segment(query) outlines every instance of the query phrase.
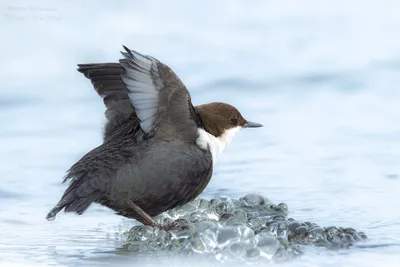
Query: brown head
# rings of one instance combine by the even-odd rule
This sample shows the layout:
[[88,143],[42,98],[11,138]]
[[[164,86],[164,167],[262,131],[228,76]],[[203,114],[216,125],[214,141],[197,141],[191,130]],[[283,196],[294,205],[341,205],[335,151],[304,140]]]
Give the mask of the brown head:
[[213,164],[215,163],[224,149],[231,141],[233,137],[240,129],[245,128],[262,127],[262,124],[251,122],[246,120],[235,107],[225,103],[215,102],[196,106],[195,108],[202,120],[205,129],[199,129],[199,135],[196,141],[197,145],[202,149],[207,149],[211,152]]
[[242,128],[249,128],[262,127],[262,125],[258,123],[251,122],[246,120],[236,108],[228,104],[219,102],[213,102],[207,104],[199,105],[195,107],[201,118],[204,125],[205,130],[210,134],[216,137],[220,137],[224,135],[227,131],[232,130],[238,130]]

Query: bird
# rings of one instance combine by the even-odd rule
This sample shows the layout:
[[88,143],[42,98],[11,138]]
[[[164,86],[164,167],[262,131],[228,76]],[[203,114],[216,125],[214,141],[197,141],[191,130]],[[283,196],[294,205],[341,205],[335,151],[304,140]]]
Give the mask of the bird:
[[123,46],[122,56],[117,63],[102,63],[78,64],[78,71],[90,80],[97,93],[103,100],[106,109],[105,113],[106,121],[103,132],[103,143],[90,151],[69,168],[63,182],[69,181],[69,185],[58,202],[45,217],[51,222],[61,210],[82,215],[92,203],[98,203],[113,210],[116,214],[139,221],[144,225],[157,226],[154,217],[168,210],[192,201],[203,192],[210,180],[216,163],[222,152],[230,143],[232,139],[241,129],[262,127],[261,124],[246,120],[234,106],[221,102],[214,102],[193,106],[189,92],[183,83],[170,67],[149,55],[144,55]]

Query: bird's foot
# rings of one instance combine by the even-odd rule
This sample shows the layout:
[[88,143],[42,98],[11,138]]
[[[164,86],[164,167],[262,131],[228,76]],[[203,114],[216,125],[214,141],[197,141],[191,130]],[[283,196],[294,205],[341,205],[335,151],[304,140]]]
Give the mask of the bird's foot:
[[158,227],[161,229],[167,231],[174,230],[178,230],[180,231],[189,229],[190,227],[187,221],[183,219],[179,219],[167,225],[162,225]]
[[161,225],[155,222],[155,220],[138,206],[133,202],[133,201],[129,200],[127,202],[128,204],[135,212],[139,217],[138,220],[144,224],[158,229],[168,231],[173,230],[177,230],[179,231],[189,229],[189,225],[187,221],[183,219],[179,219],[175,221],[168,225]]

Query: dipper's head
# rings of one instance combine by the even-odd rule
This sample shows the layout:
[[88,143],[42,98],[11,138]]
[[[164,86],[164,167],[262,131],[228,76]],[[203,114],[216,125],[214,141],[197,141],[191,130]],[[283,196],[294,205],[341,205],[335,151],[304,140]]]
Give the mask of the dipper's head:
[[234,135],[242,128],[251,128],[262,127],[263,125],[255,122],[247,121],[236,108],[228,104],[219,102],[213,102],[206,104],[200,105],[195,107],[201,118],[204,125],[205,131],[217,138],[226,143],[229,143]]

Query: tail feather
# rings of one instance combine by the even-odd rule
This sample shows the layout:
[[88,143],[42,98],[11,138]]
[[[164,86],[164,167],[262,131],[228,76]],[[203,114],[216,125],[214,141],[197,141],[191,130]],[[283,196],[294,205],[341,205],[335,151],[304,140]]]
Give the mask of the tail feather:
[[63,208],[65,212],[75,212],[80,215],[90,206],[92,202],[93,202],[98,198],[99,194],[93,194],[87,197],[74,199],[70,202],[65,202],[62,198],[60,201],[47,215],[46,218],[49,222],[50,221],[54,220],[56,216]]
[[[56,216],[63,208],[65,212],[75,212],[80,215],[89,207],[91,203],[95,201],[99,198],[101,194],[99,190],[93,190],[91,189],[85,192],[84,190],[88,189],[88,183],[83,183],[77,180],[73,180],[72,182],[65,192],[61,199],[55,207],[47,214],[46,219],[50,221],[54,220]],[[84,191],[85,194],[78,194],[79,190]]]
[[69,204],[65,206],[65,212],[75,212],[80,215],[89,207],[91,203],[97,200],[100,194],[97,192],[93,192],[92,194],[84,198],[80,198],[75,200]]
[[[57,214],[63,209],[67,212],[74,212],[81,215],[90,205],[92,203],[98,201],[109,189],[110,183],[109,168],[106,167],[110,164],[111,160],[104,151],[106,149],[101,145],[86,154],[67,171],[67,174],[64,178],[64,182],[71,181],[68,187],[65,191],[60,200],[54,208],[50,210],[46,217],[47,220],[54,220]],[[112,156],[113,161],[115,155],[113,151]]]
[[60,205],[61,200],[47,215],[46,218],[46,220],[51,221],[53,221],[58,213],[65,207],[62,204]]

